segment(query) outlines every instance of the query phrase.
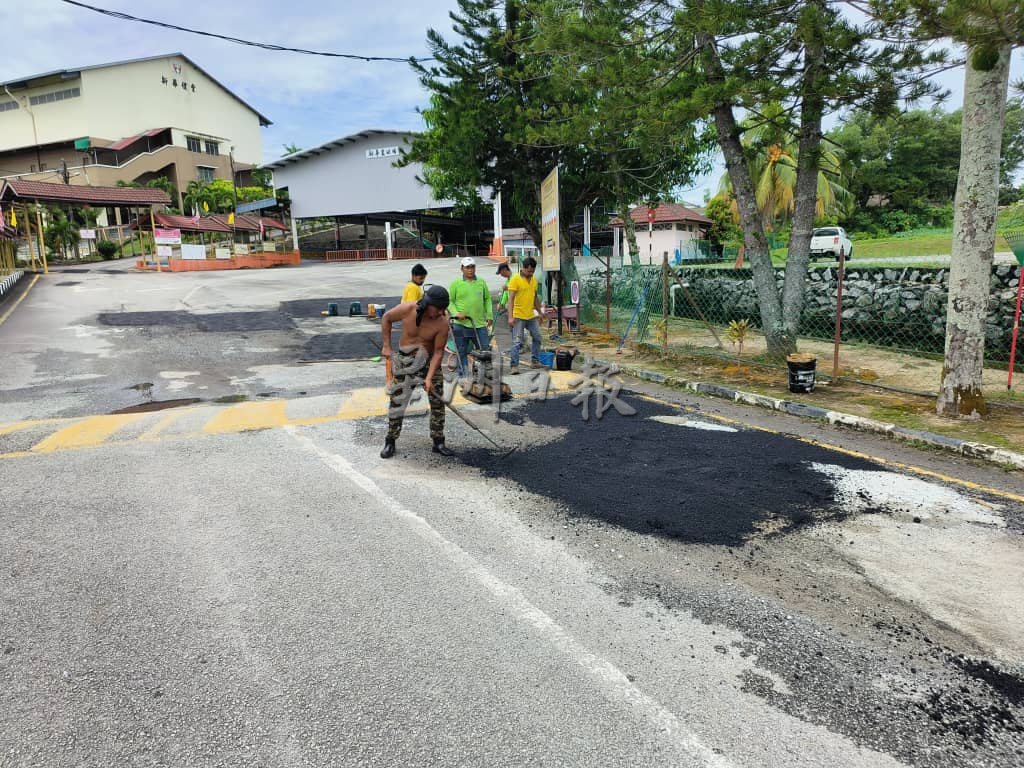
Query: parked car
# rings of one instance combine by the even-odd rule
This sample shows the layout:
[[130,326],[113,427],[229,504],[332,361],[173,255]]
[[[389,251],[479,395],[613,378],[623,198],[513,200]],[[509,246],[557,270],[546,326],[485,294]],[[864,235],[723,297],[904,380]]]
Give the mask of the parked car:
[[852,258],[853,250],[852,242],[841,227],[833,226],[820,228],[813,230],[810,246],[810,257],[812,261],[822,257],[838,259],[842,248],[846,259]]

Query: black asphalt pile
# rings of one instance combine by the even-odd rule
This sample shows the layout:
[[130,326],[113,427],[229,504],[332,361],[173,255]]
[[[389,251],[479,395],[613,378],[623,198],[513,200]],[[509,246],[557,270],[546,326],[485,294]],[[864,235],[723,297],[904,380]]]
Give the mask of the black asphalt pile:
[[157,326],[205,332],[243,333],[257,331],[285,331],[294,330],[294,325],[290,317],[278,311],[229,312],[196,314],[182,311],[154,312],[134,312],[100,313],[96,319],[102,325],[121,327],[148,327]]
[[621,416],[612,408],[599,421],[592,413],[586,422],[569,395],[528,404],[515,412],[515,419],[569,430],[563,438],[515,452],[500,464],[486,451],[464,452],[461,458],[489,476],[507,478],[567,509],[573,515],[596,519],[636,531],[692,542],[736,546],[757,532],[782,532],[845,512],[836,506],[831,481],[808,466],[812,461],[859,469],[881,469],[877,464],[836,453],[782,436],[753,430],[735,432],[711,431],[653,421],[651,416],[670,415],[700,419],[677,409],[626,395],[622,399],[638,411],[636,416]]

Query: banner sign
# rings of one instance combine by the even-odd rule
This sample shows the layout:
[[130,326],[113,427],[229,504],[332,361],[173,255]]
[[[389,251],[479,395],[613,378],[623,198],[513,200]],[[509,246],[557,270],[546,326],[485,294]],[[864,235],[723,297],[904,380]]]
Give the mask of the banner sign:
[[156,245],[157,256],[162,258],[165,257],[170,258],[172,255],[172,247],[168,245]]
[[224,247],[216,247],[215,250],[215,255],[216,259],[230,259],[232,256],[230,248]]
[[80,229],[79,233],[80,239],[87,240],[92,240],[96,239],[96,229]]
[[181,230],[176,228],[172,229],[167,229],[155,228],[155,242],[159,245],[181,245]]
[[558,166],[545,178],[541,185],[542,243],[542,258],[544,271],[560,271],[559,212],[559,193]]
[[206,260],[206,250],[205,245],[199,244],[185,244],[181,246],[181,258],[187,260]]

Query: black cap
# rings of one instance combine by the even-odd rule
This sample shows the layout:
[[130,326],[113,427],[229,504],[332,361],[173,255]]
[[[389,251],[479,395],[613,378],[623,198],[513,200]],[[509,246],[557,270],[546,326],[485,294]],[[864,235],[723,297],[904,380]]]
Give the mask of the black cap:
[[511,271],[510,265],[506,262],[504,262],[500,264],[499,263],[496,274],[501,274],[503,269],[507,269]]
[[437,285],[432,285],[425,290],[422,297],[417,304],[416,321],[416,325],[419,326],[423,315],[427,306],[434,306],[444,311],[449,306],[450,300],[449,293],[443,286]]

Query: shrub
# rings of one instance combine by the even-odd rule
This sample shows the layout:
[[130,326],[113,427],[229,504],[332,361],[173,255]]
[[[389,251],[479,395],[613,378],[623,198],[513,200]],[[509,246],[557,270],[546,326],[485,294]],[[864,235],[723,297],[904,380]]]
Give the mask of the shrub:
[[108,240],[100,240],[96,242],[96,249],[105,260],[114,259],[118,251],[118,244]]

